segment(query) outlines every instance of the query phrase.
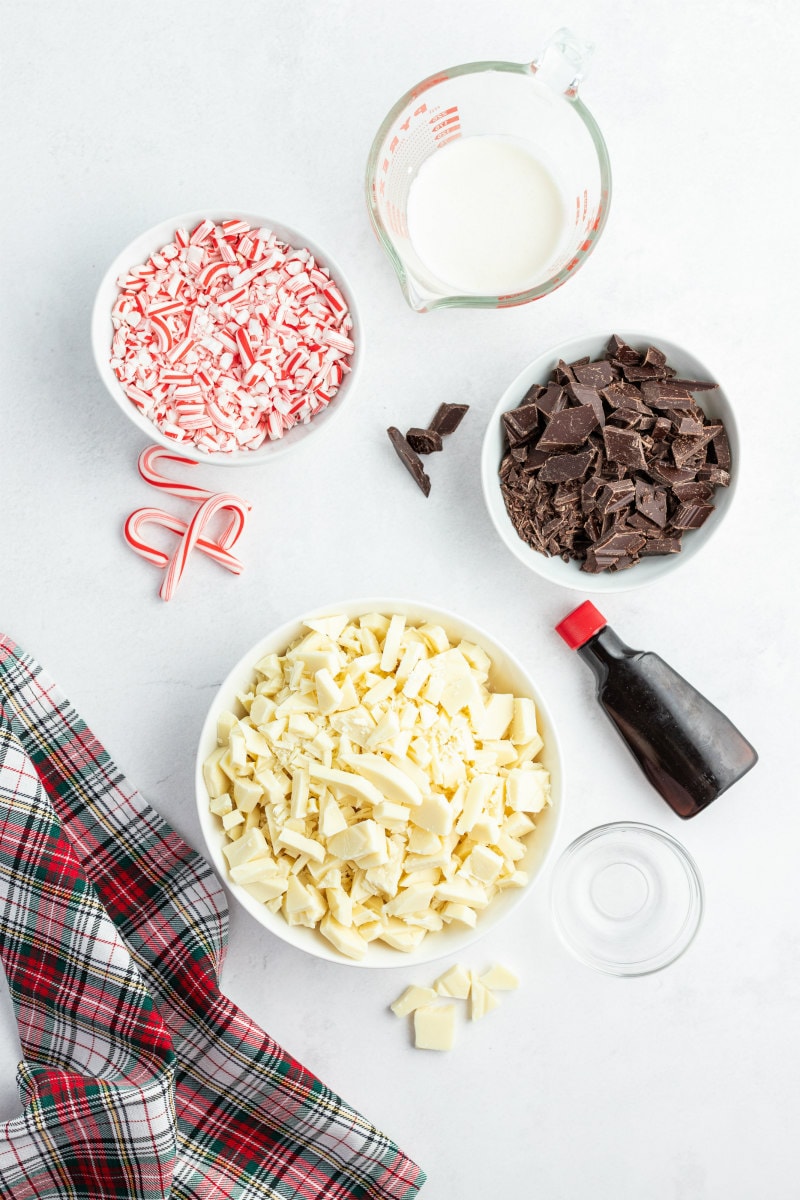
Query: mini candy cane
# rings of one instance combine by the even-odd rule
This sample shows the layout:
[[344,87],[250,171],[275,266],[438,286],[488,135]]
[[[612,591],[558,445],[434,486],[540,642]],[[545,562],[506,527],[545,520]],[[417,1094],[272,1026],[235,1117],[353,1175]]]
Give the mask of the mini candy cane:
[[[124,536],[126,542],[134,552],[163,569],[170,562],[170,555],[152,546],[143,540],[141,533],[142,527],[149,524],[155,524],[183,536],[187,529],[187,522],[158,508],[142,508],[129,515],[125,523]],[[218,543],[199,537],[196,542],[197,548],[231,572],[238,575],[243,571],[243,564],[224,547],[225,533]],[[244,523],[243,509],[240,513],[242,527]],[[233,526],[233,521],[226,532],[230,533]],[[235,543],[236,537],[229,544]]]
[[[217,494],[204,488],[180,481],[170,479],[158,471],[158,465],[162,460],[192,467],[200,465],[194,461],[156,445],[144,448],[138,459],[138,470],[143,480],[155,488],[179,498],[201,502],[209,499]],[[238,504],[247,511],[251,511],[251,504],[239,498]]]
[[[199,506],[193,517],[188,522],[161,509],[151,507],[137,510],[126,519],[123,533],[126,543],[139,555],[167,572],[160,591],[161,597],[166,601],[172,598],[185,569],[191,551],[195,547],[235,574],[241,574],[244,565],[230,552],[243,530],[251,504],[229,493],[214,493],[204,488],[170,478],[160,473],[159,466],[163,461],[194,467],[196,462],[157,446],[150,446],[141,453],[138,460],[139,473],[146,482],[161,491],[182,499],[196,502]],[[156,524],[179,535],[181,541],[172,556],[149,544],[142,536],[142,527],[148,524]],[[202,536],[204,528],[216,513],[225,510],[230,511],[231,519],[216,541]],[[196,408],[194,404],[184,402],[186,408]]]
[[220,510],[229,509],[233,514],[231,523],[226,534],[220,539],[220,547],[227,548],[236,541],[245,524],[246,514],[238,497],[229,494],[221,493],[209,498],[201,504],[190,521],[180,542],[167,567],[167,571],[159,593],[163,601],[169,601],[173,596],[185,569],[192,550],[199,543],[203,530],[213,516]]

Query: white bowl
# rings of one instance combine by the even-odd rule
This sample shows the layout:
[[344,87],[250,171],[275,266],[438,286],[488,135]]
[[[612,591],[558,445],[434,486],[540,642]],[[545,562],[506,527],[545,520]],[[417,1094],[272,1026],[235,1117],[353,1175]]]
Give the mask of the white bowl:
[[[234,209],[222,211],[205,209],[176,216],[161,222],[137,237],[115,258],[104,275],[97,292],[91,317],[91,342],[97,369],[109,393],[125,414],[146,437],[194,461],[232,466],[263,464],[303,445],[313,436],[329,428],[352,396],[364,354],[364,334],[353,290],[342,269],[331,255],[305,234],[288,225],[260,214]],[[199,449],[192,443],[178,443],[167,437],[130,402],[110,366],[110,350],[113,332],[111,311],[118,292],[117,279],[173,239],[178,227],[191,229],[207,216],[217,223],[232,218],[241,218],[255,227],[265,227],[275,232],[279,239],[292,246],[309,248],[319,265],[327,268],[344,296],[353,322],[352,339],[356,346],[350,360],[351,368],[330,404],[305,424],[298,424],[274,441],[267,440],[257,450],[210,454]]]
[[212,702],[200,735],[195,774],[196,795],[200,824],[211,861],[234,897],[265,929],[294,946],[320,958],[348,966],[408,968],[454,954],[491,930],[526,898],[555,843],[562,808],[564,785],[561,753],[552,718],[533,681],[512,654],[481,629],[454,614],[414,601],[373,598],[324,606],[307,617],[344,612],[350,618],[376,611],[384,614],[403,613],[412,622],[433,622],[442,625],[452,640],[470,639],[484,648],[492,660],[490,682],[495,690],[507,690],[535,700],[544,747],[539,760],[550,770],[552,805],[537,817],[537,831],[529,837],[527,853],[518,865],[531,875],[525,888],[503,890],[479,916],[475,930],[454,924],[429,934],[417,949],[407,954],[376,942],[371,943],[365,959],[358,962],[344,958],[316,930],[288,924],[280,914],[275,914],[230,880],[222,849],[225,842],[220,819],[212,814],[202,772],[203,761],[216,746],[217,717],[223,711],[237,709],[236,693],[248,687],[253,677],[254,664],[266,653],[282,653],[304,631],[300,617],[273,631],[251,648],[231,670]]
[[719,528],[733,501],[740,459],[738,430],[732,405],[722,386],[699,394],[699,404],[708,416],[724,422],[731,448],[732,464],[730,486],[716,488],[713,499],[715,510],[701,528],[684,534],[681,551],[677,554],[645,558],[629,569],[619,573],[591,574],[581,571],[579,563],[546,556],[526,544],[518,535],[507,512],[500,486],[499,468],[507,447],[501,419],[503,414],[518,405],[529,388],[536,383],[545,384],[559,359],[569,362],[585,356],[596,359],[602,355],[613,332],[642,353],[650,345],[660,348],[681,377],[719,382],[719,376],[685,348],[660,336],[633,332],[614,331],[571,339],[542,354],[524,369],[507,389],[491,415],[483,441],[481,465],[482,488],[489,514],[500,537],[511,552],[525,565],[550,582],[584,592],[622,592],[653,582],[676,570],[699,553]]

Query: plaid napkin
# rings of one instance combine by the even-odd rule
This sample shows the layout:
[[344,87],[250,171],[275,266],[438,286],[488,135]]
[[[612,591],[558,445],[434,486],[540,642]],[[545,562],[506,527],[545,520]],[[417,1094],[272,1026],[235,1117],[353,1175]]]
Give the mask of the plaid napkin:
[[21,1200],[163,1200],[288,1200],[413,1200],[425,1175],[386,1137],[291,1057],[218,990],[218,977],[226,945],[227,909],[224,891],[211,869],[138,795],[38,663],[0,634],[0,950],[17,1016],[24,1059],[17,1072],[24,1113],[0,1126],[0,1196]]

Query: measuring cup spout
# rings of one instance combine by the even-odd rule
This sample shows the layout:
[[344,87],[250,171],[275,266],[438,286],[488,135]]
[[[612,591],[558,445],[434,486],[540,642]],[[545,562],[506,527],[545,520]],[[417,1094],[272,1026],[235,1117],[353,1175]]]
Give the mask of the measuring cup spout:
[[580,39],[568,28],[562,27],[549,38],[540,56],[529,67],[539,81],[545,83],[558,93],[570,99],[577,96],[579,84],[587,73],[594,50],[593,44]]

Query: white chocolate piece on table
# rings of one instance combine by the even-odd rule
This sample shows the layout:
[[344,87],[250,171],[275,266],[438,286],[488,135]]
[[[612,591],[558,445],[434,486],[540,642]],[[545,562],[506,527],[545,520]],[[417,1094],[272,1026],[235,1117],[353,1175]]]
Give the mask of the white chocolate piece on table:
[[443,1051],[451,1050],[455,1044],[456,1022],[456,1005],[449,1004],[422,1006],[414,1011],[415,1046],[420,1049]]
[[460,964],[455,964],[435,980],[434,987],[437,994],[465,1000],[469,995],[471,984],[470,976],[466,969]]
[[494,964],[490,969],[479,977],[479,981],[487,988],[494,990],[516,990],[519,985],[519,979],[510,969],[500,964]]
[[392,1012],[399,1017],[404,1017],[421,1006],[430,1004],[436,997],[436,993],[432,988],[410,985],[390,1007]]

